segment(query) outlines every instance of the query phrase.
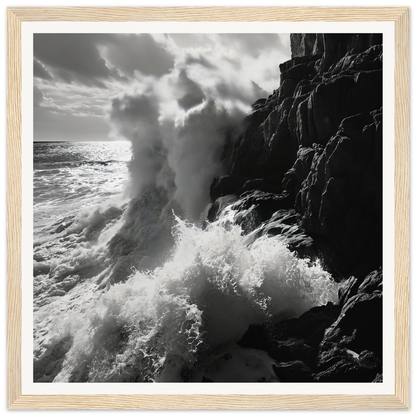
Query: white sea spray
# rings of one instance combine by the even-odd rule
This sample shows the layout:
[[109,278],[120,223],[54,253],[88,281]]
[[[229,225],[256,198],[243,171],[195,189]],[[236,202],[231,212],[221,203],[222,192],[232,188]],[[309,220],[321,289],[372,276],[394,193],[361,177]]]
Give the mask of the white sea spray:
[[61,370],[54,381],[180,381],[184,369],[206,362],[207,368],[212,368],[213,356],[229,349],[238,348],[234,345],[243,335],[251,324],[260,324],[273,315],[275,321],[295,317],[315,306],[337,301],[337,285],[321,266],[298,258],[276,238],[262,237],[250,244],[237,225],[229,225],[226,229],[220,220],[204,229],[177,218],[174,230],[175,246],[171,258],[160,267],[148,272],[138,271],[125,281],[111,286],[108,290],[99,290],[92,293],[87,307],[74,307],[69,302],[56,339],[72,338],[72,345],[67,354]]

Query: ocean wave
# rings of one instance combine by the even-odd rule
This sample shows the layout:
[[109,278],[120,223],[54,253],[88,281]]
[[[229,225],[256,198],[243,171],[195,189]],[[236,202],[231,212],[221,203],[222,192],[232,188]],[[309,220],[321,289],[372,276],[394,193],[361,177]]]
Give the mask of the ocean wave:
[[[130,271],[130,277],[121,282],[99,288],[91,283],[87,307],[78,299],[85,296],[77,280],[70,294],[74,300],[67,299],[63,310],[56,318],[60,323],[49,321],[49,345],[39,346],[40,355],[36,365],[37,381],[49,380],[42,363],[54,369],[54,382],[145,381],[200,381],[204,378],[220,378],[229,371],[218,367],[222,356],[237,349],[236,343],[252,324],[262,323],[269,319],[280,320],[298,316],[314,306],[337,301],[337,285],[318,263],[313,264],[298,258],[278,239],[264,236],[251,243],[236,224],[225,228],[220,220],[204,229],[175,217],[174,236],[174,248],[169,259],[160,266],[152,270]],[[59,345],[63,354],[56,354],[55,366],[46,358]],[[102,261],[99,250],[89,252],[87,257]],[[267,361],[260,351],[256,356],[262,363]],[[235,360],[247,353],[234,352]],[[265,366],[261,378],[268,374]],[[216,367],[216,375],[211,375]]]

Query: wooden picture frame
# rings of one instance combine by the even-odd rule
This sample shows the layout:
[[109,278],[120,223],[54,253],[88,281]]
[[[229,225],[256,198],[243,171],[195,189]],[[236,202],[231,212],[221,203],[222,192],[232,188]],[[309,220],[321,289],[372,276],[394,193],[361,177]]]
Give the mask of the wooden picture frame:
[[[7,13],[8,35],[7,46],[7,275],[7,370],[8,382],[7,405],[9,409],[376,409],[400,409],[409,407],[409,8],[383,8],[251,7],[233,8],[225,7],[183,8],[74,8],[8,8]],[[395,143],[395,198],[394,207],[395,228],[394,283],[395,387],[394,394],[373,396],[369,395],[290,395],[127,395],[26,395],[22,393],[22,279],[21,258],[22,228],[22,58],[22,23],[43,21],[98,22],[156,21],[177,22],[209,22],[213,21],[266,22],[280,21],[289,22],[394,22],[395,40],[395,115],[394,119]]]

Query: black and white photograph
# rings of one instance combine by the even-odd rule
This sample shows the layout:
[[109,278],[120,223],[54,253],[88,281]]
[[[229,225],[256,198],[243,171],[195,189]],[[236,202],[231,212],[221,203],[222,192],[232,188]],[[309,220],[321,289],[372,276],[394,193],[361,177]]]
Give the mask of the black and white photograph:
[[374,33],[34,33],[33,42],[33,383],[257,383],[383,383],[383,35]]

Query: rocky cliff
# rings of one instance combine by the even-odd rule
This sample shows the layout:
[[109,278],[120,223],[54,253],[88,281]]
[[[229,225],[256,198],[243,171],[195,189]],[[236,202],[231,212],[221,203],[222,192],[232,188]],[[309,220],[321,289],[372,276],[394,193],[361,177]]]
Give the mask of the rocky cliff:
[[382,381],[382,106],[382,37],[376,34],[291,34],[292,59],[280,65],[281,77],[280,87],[267,98],[253,104],[253,110],[240,125],[234,129],[224,150],[224,162],[228,175],[215,178],[211,186],[212,205],[207,218],[212,221],[230,204],[241,213],[239,220],[244,231],[280,236],[297,255],[320,260],[341,284],[338,306],[330,304],[310,310],[299,318],[288,321],[251,328],[239,343],[244,346],[266,350],[279,364],[276,368],[277,377],[283,381]]

